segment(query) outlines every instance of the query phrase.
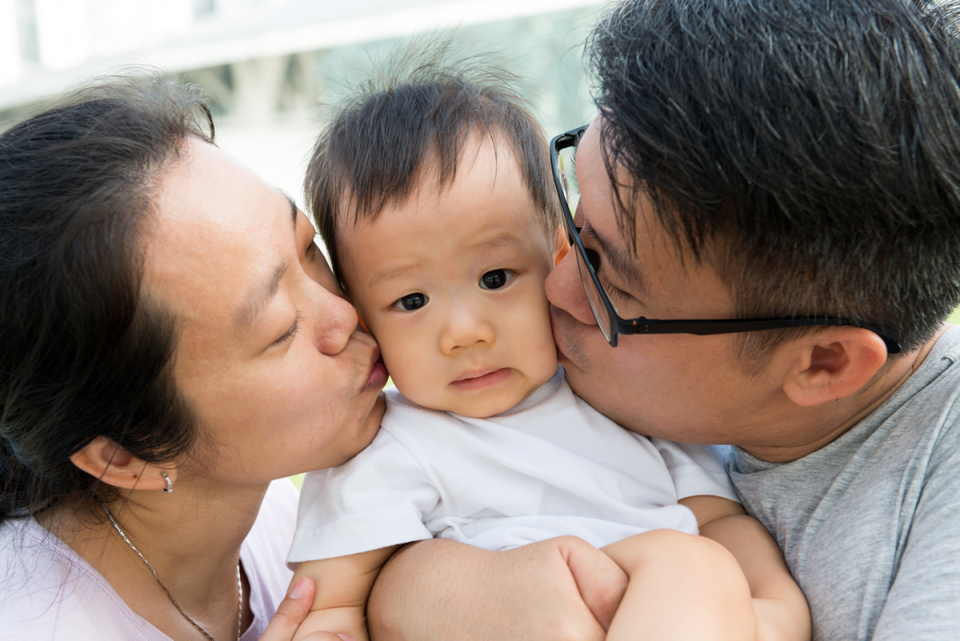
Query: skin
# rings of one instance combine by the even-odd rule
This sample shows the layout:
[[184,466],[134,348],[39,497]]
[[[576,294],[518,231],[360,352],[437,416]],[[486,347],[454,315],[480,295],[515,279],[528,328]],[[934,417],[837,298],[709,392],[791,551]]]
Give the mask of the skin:
[[[315,231],[304,214],[296,210],[285,196],[267,186],[215,148],[192,140],[188,158],[167,174],[158,202],[161,215],[148,246],[145,288],[176,311],[182,330],[174,371],[178,387],[197,410],[207,443],[216,448],[217,465],[185,463],[182,473],[240,485],[258,484],[299,472],[340,465],[368,445],[377,432],[384,405],[379,393],[385,381],[375,341],[357,329],[357,317],[349,303],[340,297],[333,275],[314,241]],[[258,310],[245,324],[239,320],[243,310]]]
[[[699,336],[679,334],[621,336],[618,348],[611,349],[599,330],[587,302],[573,256],[567,256],[545,281],[558,353],[572,388],[601,412],[627,428],[646,435],[684,442],[736,444],[758,457],[770,461],[795,460],[826,445],[867,414],[899,386],[925,351],[887,362],[883,341],[870,331],[851,327],[825,327],[778,348],[759,373],[748,372],[738,361],[736,335]],[[602,257],[599,277],[624,318],[686,319],[735,318],[732,294],[709,264],[699,263],[675,245],[656,218],[651,201],[642,194],[634,202],[637,231],[634,252],[618,228],[614,194],[602,160],[600,146],[601,124],[597,122],[588,129],[578,148],[577,167],[582,199],[577,215],[584,244]]]
[[[922,362],[939,335],[919,349],[888,360],[883,340],[868,330],[851,327],[823,327],[778,346],[758,373],[749,372],[737,361],[736,336],[651,335],[621,336],[619,346],[612,350],[596,324],[585,295],[574,256],[568,254],[550,274],[545,284],[559,359],[574,390],[597,409],[625,427],[640,433],[682,442],[734,443],[762,460],[794,461],[827,445],[874,410],[899,387]],[[556,538],[519,552],[485,552],[447,541],[425,541],[408,548],[385,565],[371,596],[368,612],[371,634],[396,639],[485,639],[500,638],[603,639],[602,626],[622,599],[622,591],[581,559],[597,557],[590,549]],[[624,237],[618,224],[615,193],[599,150],[603,123],[597,120],[589,129],[578,147],[577,174],[581,197],[577,218],[585,245],[601,255],[601,280],[624,318],[734,318],[732,293],[707,264],[697,262],[667,236],[646,197],[622,193],[636,219],[636,238]],[[590,585],[589,615],[584,613],[584,600],[564,589],[573,574],[578,585]],[[534,595],[523,594],[517,576],[536,577],[541,589]],[[467,588],[461,585],[464,576],[482,577]],[[618,182],[629,184],[629,177],[621,173]]]
[[[465,159],[451,184],[439,188],[430,181],[404,202],[389,204],[375,219],[356,222],[346,215],[338,233],[347,287],[372,333],[377,339],[392,379],[403,394],[421,406],[479,418],[496,415],[513,407],[552,377],[558,365],[543,284],[553,265],[554,239],[544,231],[539,212],[520,176],[519,164],[507,146],[496,147],[489,137],[467,143],[461,156]],[[468,210],[470,215],[454,215]]]
[[[142,295],[167,308],[178,320],[179,336],[174,365],[174,382],[200,417],[200,440],[186,458],[163,465],[147,464],[101,436],[71,458],[78,467],[122,491],[110,510],[184,610],[215,638],[235,638],[237,625],[236,572],[240,547],[253,524],[270,481],[308,470],[338,465],[364,448],[377,433],[385,406],[379,393],[387,378],[374,339],[357,330],[356,313],[340,296],[330,271],[314,242],[314,229],[288,199],[213,146],[192,138],[183,142],[180,156],[159,176],[152,213],[140,235],[146,253]],[[134,611],[172,638],[195,638],[199,633],[178,614],[141,561],[107,524],[80,515],[81,506],[67,506],[42,522],[101,573]],[[313,599],[314,587],[309,581],[295,585],[265,639],[290,639]],[[243,626],[252,621],[249,605],[250,586],[244,574]],[[174,493],[165,495],[161,470],[174,481]]]
[[[556,360],[543,288],[555,252],[535,215],[536,207],[521,180],[518,163],[506,149],[497,149],[489,139],[475,140],[464,149],[464,161],[451,185],[423,184],[413,197],[385,208],[375,219],[357,222],[353,216],[342,216],[338,234],[346,283],[367,324],[380,343],[385,360],[401,392],[423,406],[481,418],[506,411],[546,381],[555,372]],[[755,639],[756,622],[749,583],[772,585],[771,590],[757,589],[753,595],[758,601],[789,601],[797,607],[776,630],[798,631],[797,635],[768,637],[801,639],[808,616],[805,605],[770,537],[761,529],[749,535],[747,558],[753,562],[758,549],[771,551],[747,581],[732,555],[708,539],[672,532],[647,532],[603,548],[630,579],[623,606],[612,624],[598,621],[610,639],[631,638],[643,629],[656,636],[666,626],[674,638]],[[385,549],[300,564],[296,573],[319,582],[313,611],[300,630],[336,630],[366,640],[364,617],[367,596],[379,570],[396,548]],[[738,504],[713,496],[683,498],[703,529],[715,527],[734,536],[750,522]],[[622,593],[622,580],[614,580],[615,590]],[[698,612],[697,618],[683,615],[686,609]],[[589,585],[580,576],[575,576],[576,585]],[[579,559],[568,562],[573,574]],[[497,286],[488,286],[491,275]]]

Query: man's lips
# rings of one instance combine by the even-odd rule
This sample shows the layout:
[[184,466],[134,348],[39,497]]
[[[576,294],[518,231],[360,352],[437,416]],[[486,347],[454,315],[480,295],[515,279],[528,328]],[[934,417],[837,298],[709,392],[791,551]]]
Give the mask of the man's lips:
[[457,389],[463,391],[472,391],[495,385],[506,381],[512,373],[512,369],[508,368],[500,368],[498,369],[490,369],[476,370],[464,373],[451,383]]
[[[549,308],[554,342],[557,348],[558,359],[565,367],[569,367],[569,363],[575,362],[583,364],[582,333],[587,327],[578,321],[567,312],[551,304]],[[598,327],[592,326],[595,330],[599,331]]]

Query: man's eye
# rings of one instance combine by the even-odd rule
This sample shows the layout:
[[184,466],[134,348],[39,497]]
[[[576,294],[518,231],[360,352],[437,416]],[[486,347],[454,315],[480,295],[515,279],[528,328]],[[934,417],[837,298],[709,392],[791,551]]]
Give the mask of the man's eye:
[[397,300],[394,304],[395,307],[405,311],[414,311],[421,308],[426,305],[429,299],[427,296],[421,293],[415,293],[403,297]]
[[510,280],[513,275],[512,270],[500,269],[487,272],[481,276],[479,284],[482,289],[495,290],[504,287]]
[[590,265],[593,269],[595,273],[600,273],[601,262],[599,254],[595,251],[589,248],[585,248],[585,253]]

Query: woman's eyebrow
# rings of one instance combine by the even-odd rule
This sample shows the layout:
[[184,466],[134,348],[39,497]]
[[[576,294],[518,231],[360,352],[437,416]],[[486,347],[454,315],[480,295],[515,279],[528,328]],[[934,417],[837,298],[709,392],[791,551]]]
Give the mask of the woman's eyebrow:
[[291,208],[292,217],[293,221],[293,227],[295,231],[297,224],[299,210],[294,200],[281,189],[277,187],[277,191],[284,196],[287,200]]
[[[257,316],[261,314],[267,303],[277,292],[281,281],[290,263],[285,263],[274,269],[272,276],[263,287],[257,289],[238,310],[235,319],[235,324],[241,332],[249,330]],[[278,188],[278,190],[287,200],[291,209],[293,231],[296,232],[299,211],[294,200]]]
[[285,263],[275,269],[270,279],[261,287],[255,290],[238,311],[235,317],[235,324],[241,332],[249,330],[253,323],[266,307],[268,302],[277,292],[283,277],[290,263]]

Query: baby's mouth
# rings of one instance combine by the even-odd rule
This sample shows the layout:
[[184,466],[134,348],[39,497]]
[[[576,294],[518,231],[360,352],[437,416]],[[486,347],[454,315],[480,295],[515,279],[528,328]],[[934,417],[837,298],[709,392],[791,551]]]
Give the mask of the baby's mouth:
[[512,372],[511,368],[488,369],[470,371],[462,374],[450,384],[461,390],[466,391],[480,389],[501,383],[508,379]]

